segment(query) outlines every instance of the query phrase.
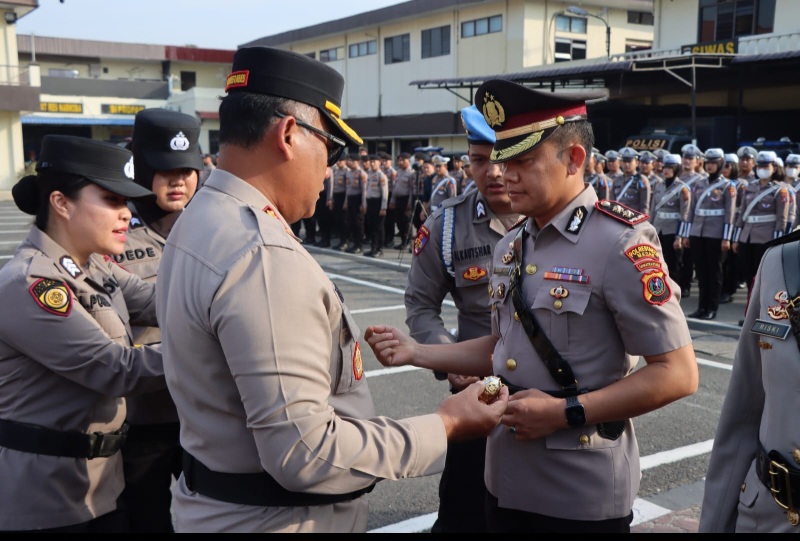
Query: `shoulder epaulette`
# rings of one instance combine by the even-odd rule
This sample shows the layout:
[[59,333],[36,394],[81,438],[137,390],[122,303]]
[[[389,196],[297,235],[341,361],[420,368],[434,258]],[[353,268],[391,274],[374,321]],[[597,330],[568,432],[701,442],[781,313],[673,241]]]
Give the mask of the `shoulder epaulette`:
[[440,204],[440,208],[447,208],[456,206],[464,201],[466,197],[470,195],[470,193],[463,193],[455,197],[449,198],[445,200]]
[[630,226],[633,226],[648,219],[647,215],[632,209],[615,201],[602,200],[595,203],[595,208],[604,214],[620,221]]

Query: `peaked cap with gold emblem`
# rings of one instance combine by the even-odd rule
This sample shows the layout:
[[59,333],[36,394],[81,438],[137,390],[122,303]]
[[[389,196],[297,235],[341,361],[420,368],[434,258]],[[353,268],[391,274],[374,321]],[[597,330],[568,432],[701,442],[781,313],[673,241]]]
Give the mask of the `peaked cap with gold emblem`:
[[304,55],[290,51],[267,47],[247,47],[239,49],[234,53],[233,70],[226,79],[225,92],[246,92],[266,94],[300,102],[316,107],[331,123],[334,130],[353,145],[360,145],[364,142],[353,129],[345,123],[341,116],[341,102],[344,86],[344,78],[334,69],[321,62]]
[[564,123],[587,120],[586,101],[603,97],[603,93],[575,93],[566,95],[534,90],[513,82],[501,79],[485,81],[478,89],[475,98],[475,105],[482,113],[487,123],[495,132],[496,139],[490,159],[493,163],[504,162],[529,151],[548,139]]

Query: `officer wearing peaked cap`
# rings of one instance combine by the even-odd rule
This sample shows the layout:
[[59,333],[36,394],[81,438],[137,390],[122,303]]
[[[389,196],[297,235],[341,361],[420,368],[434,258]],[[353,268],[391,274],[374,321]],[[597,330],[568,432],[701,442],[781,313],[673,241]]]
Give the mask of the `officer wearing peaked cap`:
[[[487,296],[494,247],[507,231],[521,216],[511,210],[499,165],[490,163],[494,134],[475,105],[462,109],[461,116],[467,135],[470,162],[474,169],[476,189],[444,202],[441,208],[432,214],[420,228],[414,244],[414,252],[405,294],[406,322],[412,337],[422,344],[453,343],[491,334],[491,314]],[[484,464],[486,439],[482,439],[453,445],[448,448],[447,458],[439,489],[440,502],[438,517],[431,532],[486,532],[483,509],[485,497]],[[448,294],[453,298],[458,312],[458,329],[455,337],[445,328],[441,316],[442,303]],[[458,393],[478,378],[438,372],[437,377],[449,380],[451,393]]]
[[608,150],[605,154],[607,171],[606,176],[612,183],[612,185],[620,179],[623,175],[623,173],[620,169],[619,153],[615,150]]
[[785,162],[786,166],[785,170],[786,176],[785,182],[791,191],[792,201],[792,207],[790,213],[791,222],[787,228],[787,233],[792,231],[798,222],[797,207],[797,196],[800,189],[800,154],[791,154],[786,157]]
[[304,55],[274,48],[250,47],[237,50],[220,107],[220,151],[218,166],[173,228],[163,255],[158,285],[160,319],[171,323],[162,332],[167,381],[181,420],[181,443],[185,451],[182,474],[174,488],[173,508],[178,532],[365,532],[369,505],[365,496],[378,480],[434,474],[442,471],[448,439],[479,437],[494,427],[506,401],[485,405],[478,400],[480,384],[444,401],[436,413],[394,421],[376,415],[364,371],[358,328],[348,311],[343,296],[293,234],[288,224],[312,214],[326,167],[335,164],[346,146],[363,142],[339,115],[344,79],[334,69]]
[[603,172],[596,172],[597,166],[597,157],[602,155],[598,150],[593,148],[591,153],[587,157],[585,165],[585,181],[595,189],[598,199],[609,199],[611,192],[611,183]]
[[652,192],[656,184],[662,180],[660,176],[655,171],[655,166],[658,160],[654,153],[644,149],[639,156],[639,172],[650,181],[651,195],[652,197]]
[[650,183],[646,176],[638,172],[638,163],[639,153],[632,148],[626,147],[619,150],[619,158],[621,162],[622,175],[617,177],[614,181],[612,191],[612,199],[621,203],[629,208],[645,214],[649,213],[650,193]]
[[[494,374],[504,379],[514,393],[499,426],[488,437],[486,462],[487,510],[490,532],[629,532],[632,506],[640,479],[638,450],[630,419],[694,392],[697,386],[697,368],[688,329],[664,263],[656,232],[643,215],[610,201],[598,201],[594,190],[584,183],[584,161],[594,142],[585,101],[596,95],[563,95],[539,92],[505,80],[489,80],[477,90],[475,103],[497,135],[490,159],[502,165],[512,209],[529,217],[506,235],[495,248],[489,292],[492,309],[492,336],[421,349],[392,329],[395,355],[383,355],[380,337],[370,341],[379,359],[388,365],[412,362],[419,366],[474,375]],[[641,354],[647,364],[629,377]]]
[[[131,143],[135,168],[135,182],[155,193],[156,197],[131,201],[132,218],[124,252],[113,257],[123,268],[149,282],[156,283],[159,262],[170,230],[197,189],[199,172],[204,168],[199,145],[200,123],[196,117],[165,109],[144,109],[136,115]],[[171,503],[172,478],[177,479],[181,471],[182,454],[179,443],[179,426],[177,412],[167,390],[128,399],[128,419],[130,426],[123,454],[126,483],[123,498],[127,506],[133,532],[172,532]],[[155,344],[160,342],[159,328],[133,326],[134,342],[138,344]]]
[[436,155],[432,157],[435,174],[431,181],[432,190],[429,202],[429,209],[431,213],[436,211],[440,207],[444,201],[457,195],[457,183],[455,179],[449,175],[447,165],[451,159],[440,155]]
[[0,499],[0,531],[98,532],[128,532],[128,521],[123,505],[117,505],[124,486],[121,450],[127,432],[125,396],[165,389],[160,349],[134,346],[131,324],[156,325],[154,287],[119,267],[108,255],[123,252],[131,215],[126,198],[152,197],[152,192],[133,182],[134,168],[132,154],[119,146],[73,136],[49,135],[44,137],[36,174],[21,179],[12,190],[15,203],[24,212],[36,216],[35,223],[13,257],[0,271],[0,344]]
[[653,199],[650,214],[651,221],[658,232],[665,259],[671,276],[679,276],[680,272],[682,239],[688,237],[688,218],[691,205],[691,190],[679,178],[681,171],[681,157],[673,154],[668,154],[663,158],[664,166],[662,172],[664,180],[655,184],[653,192]]
[[740,177],[745,179],[749,182],[757,180],[754,167],[757,154],[756,149],[750,146],[742,146],[737,150],[737,154],[739,161]]
[[[704,178],[695,172],[697,164],[697,159],[700,152],[699,148],[691,144],[687,144],[682,147],[681,152],[682,163],[679,179],[692,189],[695,183],[702,180]],[[680,275],[677,280],[681,288],[682,298],[688,298],[691,292],[691,286],[694,273],[694,265],[691,247],[687,236],[682,241],[681,266]]]

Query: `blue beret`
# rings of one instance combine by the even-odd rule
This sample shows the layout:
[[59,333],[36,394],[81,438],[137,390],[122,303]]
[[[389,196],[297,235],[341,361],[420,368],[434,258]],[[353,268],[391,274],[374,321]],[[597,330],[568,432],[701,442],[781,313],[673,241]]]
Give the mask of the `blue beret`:
[[467,135],[467,139],[470,144],[482,144],[493,145],[496,141],[495,136],[495,132],[489,127],[483,115],[474,104],[461,110],[461,116],[463,125]]

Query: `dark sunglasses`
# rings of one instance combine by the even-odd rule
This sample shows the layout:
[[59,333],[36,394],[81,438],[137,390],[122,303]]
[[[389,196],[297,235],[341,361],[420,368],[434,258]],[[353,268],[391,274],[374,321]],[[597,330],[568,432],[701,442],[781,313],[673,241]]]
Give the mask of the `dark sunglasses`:
[[[346,147],[346,142],[342,139],[313,126],[294,117],[296,124],[317,134],[332,142],[336,146],[330,147],[326,143],[326,148],[328,148],[328,155],[327,166],[333,166],[338,162]],[[284,118],[292,115],[288,115],[277,110],[274,115],[280,118]]]

